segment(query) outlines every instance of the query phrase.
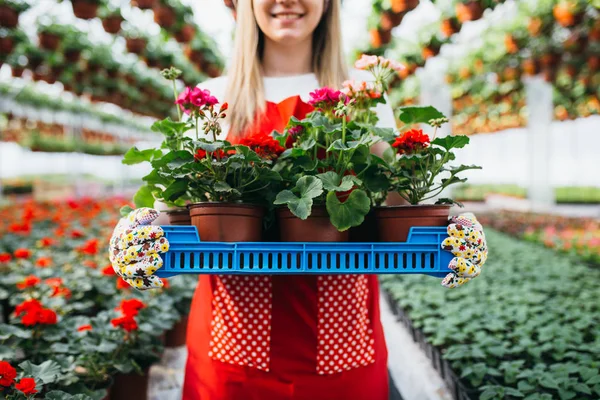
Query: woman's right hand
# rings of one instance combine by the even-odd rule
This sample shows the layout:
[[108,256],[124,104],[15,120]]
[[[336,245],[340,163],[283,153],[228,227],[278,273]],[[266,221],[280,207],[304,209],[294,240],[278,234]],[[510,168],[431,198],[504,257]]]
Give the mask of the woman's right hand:
[[160,288],[164,285],[159,277],[152,275],[164,264],[158,253],[168,252],[169,244],[161,227],[150,225],[159,215],[159,211],[149,208],[141,208],[132,211],[125,217],[121,219],[115,228],[110,241],[109,257],[114,270],[119,276],[133,287],[140,290]]

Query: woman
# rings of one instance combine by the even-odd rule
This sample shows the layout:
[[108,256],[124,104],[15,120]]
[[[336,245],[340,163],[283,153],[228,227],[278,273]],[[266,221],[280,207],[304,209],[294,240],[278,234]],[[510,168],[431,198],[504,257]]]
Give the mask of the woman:
[[[380,319],[378,282],[375,275],[281,276],[225,276],[201,275],[190,310],[187,343],[189,352],[184,383],[183,400],[235,400],[242,399],[271,400],[388,400],[387,351]],[[311,110],[304,101],[312,90],[322,86],[340,87],[347,74],[341,49],[340,20],[340,0],[242,0],[237,5],[237,28],[234,52],[228,77],[210,80],[202,85],[218,98],[231,104],[229,115],[230,129],[223,129],[229,141],[240,142],[253,134],[282,130],[291,116],[302,118]],[[138,209],[119,222],[111,241],[111,260],[116,272],[134,287],[142,289],[160,287],[162,283],[153,273],[159,266],[159,257],[151,252],[167,251],[168,245],[159,226],[145,226],[159,216],[153,209]],[[449,236],[466,237],[464,227],[477,231],[478,247],[485,249],[485,241],[478,221],[458,217],[459,230],[450,225]],[[377,110],[381,126],[394,127],[393,113],[389,107],[379,106]],[[469,280],[457,272],[444,279],[443,285],[454,287]],[[157,237],[149,244],[138,238]],[[139,253],[142,245],[147,254]],[[452,241],[443,245],[452,248]]]
[[[201,276],[191,308],[188,332],[188,355],[183,395],[183,399],[351,399],[388,400],[387,352],[379,316],[379,295],[376,276],[323,276],[221,277]],[[301,118],[312,109],[306,105],[310,92],[322,86],[339,87],[348,77],[342,49],[339,0],[243,0],[236,3],[237,25],[233,55],[228,76],[208,81],[200,86],[230,104],[228,140],[243,143],[243,138],[259,132],[281,131],[292,115]],[[391,108],[382,105],[377,111],[382,125],[392,127],[394,120]],[[351,74],[360,79],[358,70]]]

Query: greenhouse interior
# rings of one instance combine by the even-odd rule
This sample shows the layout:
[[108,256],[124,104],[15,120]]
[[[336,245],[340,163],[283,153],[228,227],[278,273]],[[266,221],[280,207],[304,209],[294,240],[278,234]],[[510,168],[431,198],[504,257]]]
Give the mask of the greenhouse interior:
[[0,0],[0,394],[4,399],[145,400],[379,400],[600,399],[600,0]]

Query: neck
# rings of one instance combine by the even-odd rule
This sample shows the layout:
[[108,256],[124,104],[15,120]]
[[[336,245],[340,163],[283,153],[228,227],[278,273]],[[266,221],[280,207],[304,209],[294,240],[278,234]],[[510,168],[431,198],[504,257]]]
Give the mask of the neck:
[[268,77],[287,76],[306,74],[313,72],[312,63],[312,37],[306,40],[293,45],[277,43],[267,38],[265,38],[262,60],[263,75]]

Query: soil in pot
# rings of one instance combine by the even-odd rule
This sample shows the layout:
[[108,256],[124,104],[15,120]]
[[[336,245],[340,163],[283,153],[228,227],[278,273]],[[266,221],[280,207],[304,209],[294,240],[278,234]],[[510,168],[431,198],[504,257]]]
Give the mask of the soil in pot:
[[107,33],[116,34],[121,30],[122,17],[115,15],[114,16],[110,16],[101,21],[104,29]]
[[280,240],[284,242],[347,242],[349,239],[349,230],[342,232],[338,231],[331,223],[330,218],[326,210],[325,206],[313,206],[311,214],[305,221],[297,217],[286,207],[277,208],[277,216],[279,224]]
[[412,226],[447,226],[450,207],[450,205],[418,205],[414,206],[409,205],[405,206],[388,206],[375,208],[375,213],[378,229],[380,242],[404,242],[407,240],[409,231]]
[[165,346],[168,348],[173,348],[183,346],[186,344],[187,331],[188,323],[188,315],[184,315],[171,329],[166,332]]
[[149,367],[143,371],[143,375],[139,375],[133,372],[128,374],[117,374],[114,378],[114,383],[110,392],[110,400],[148,400]]
[[19,14],[13,9],[6,5],[0,5],[0,26],[8,28],[15,28],[18,24]]
[[201,240],[206,241],[231,242],[254,242],[261,241],[262,235],[262,227],[264,212],[264,208],[254,205],[248,204],[207,202],[188,205],[192,224],[196,226]]
[[191,220],[189,209],[185,209],[180,209],[167,210],[166,213],[168,217],[170,225],[186,225],[184,226],[192,225]]
[[99,3],[94,1],[84,0],[72,0],[73,14],[78,18],[83,19],[87,19],[87,20],[95,18],[97,14]]

